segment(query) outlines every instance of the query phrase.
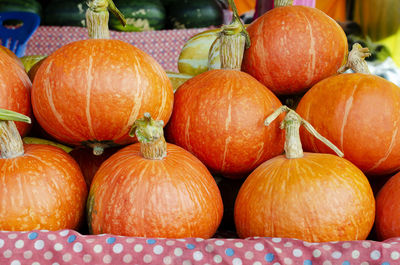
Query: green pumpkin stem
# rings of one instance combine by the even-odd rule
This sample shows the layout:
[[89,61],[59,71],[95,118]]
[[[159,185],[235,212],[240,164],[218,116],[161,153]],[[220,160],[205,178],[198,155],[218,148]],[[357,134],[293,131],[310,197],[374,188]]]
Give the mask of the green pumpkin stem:
[[94,39],[109,39],[110,37],[109,29],[108,25],[109,17],[109,11],[115,15],[121,22],[122,25],[125,26],[126,22],[125,18],[122,13],[118,10],[112,0],[88,0],[88,8],[86,12],[86,19],[89,38]]
[[24,122],[31,123],[31,119],[25,115],[17,113],[12,111],[0,109],[0,142],[1,158],[5,159],[17,157],[23,155],[24,153],[23,141],[14,122],[15,121],[19,121]]
[[279,7],[289,6],[293,5],[294,0],[274,0],[274,8]]
[[130,131],[129,136],[136,136],[140,144],[141,153],[144,158],[154,160],[161,160],[165,158],[167,154],[167,145],[164,136],[163,127],[165,123],[161,120],[154,120],[149,113],[145,113],[144,118],[136,120],[133,126]]
[[228,0],[233,12],[233,16],[232,21],[229,25],[223,25],[219,34],[218,38],[220,42],[220,53],[221,69],[227,69],[240,70],[244,53],[244,49],[250,47],[250,40],[249,35],[244,26],[238,14],[236,6],[233,0]]
[[301,124],[315,137],[321,141],[333,150],[338,156],[343,157],[344,154],[332,143],[327,139],[318,133],[312,125],[298,115],[295,111],[291,109],[286,106],[282,106],[264,120],[265,125],[268,126],[279,116],[283,113],[287,113],[284,119],[281,124],[281,129],[285,129],[286,134],[286,138],[284,148],[287,159],[300,158],[304,156],[299,131]]
[[369,70],[367,62],[366,63],[365,58],[370,56],[371,54],[369,51],[368,47],[363,47],[358,43],[354,43],[351,50],[348,55],[346,63],[338,70],[338,73],[343,73],[349,69],[350,69],[356,73],[358,73],[371,74],[370,70]]

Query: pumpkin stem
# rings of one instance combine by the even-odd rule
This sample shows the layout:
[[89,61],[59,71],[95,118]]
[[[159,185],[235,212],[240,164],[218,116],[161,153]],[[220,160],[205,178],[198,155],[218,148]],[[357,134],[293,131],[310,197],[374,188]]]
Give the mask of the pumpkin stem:
[[132,136],[136,136],[141,145],[140,146],[142,156],[147,159],[156,160],[161,160],[166,157],[167,153],[167,145],[164,136],[163,127],[165,123],[161,120],[154,120],[149,113],[145,113],[144,118],[136,120],[131,129],[129,135]]
[[25,115],[21,114],[11,111],[3,109],[0,109],[0,142],[1,158],[5,159],[12,158],[20,156],[24,154],[23,142],[21,137],[15,124],[14,121],[19,121],[24,122],[31,123],[31,119]]
[[248,34],[239,16],[237,11],[236,6],[233,0],[229,0],[229,3],[233,11],[233,15],[232,22],[228,25],[223,25],[220,32],[218,37],[220,44],[220,53],[221,69],[227,69],[240,70],[244,53],[244,49],[250,47],[250,39]]
[[324,143],[332,149],[338,156],[343,157],[344,154],[332,143],[327,139],[318,133],[312,125],[305,120],[293,110],[286,106],[282,106],[269,116],[267,118],[264,123],[268,127],[277,117],[283,113],[287,113],[285,118],[281,124],[281,129],[285,129],[286,133],[286,138],[284,148],[287,159],[298,158],[303,157],[303,151],[299,131],[301,124],[315,137]]
[[367,62],[366,63],[365,58],[370,56],[371,54],[369,51],[368,47],[363,48],[359,43],[355,43],[352,47],[352,50],[349,52],[346,64],[343,65],[338,71],[338,73],[343,73],[347,70],[350,69],[357,73],[360,73],[371,74],[370,70],[369,70]]
[[291,0],[274,0],[274,8],[279,7],[289,6],[293,5],[293,2],[295,1]]
[[110,37],[108,24],[109,18],[109,11],[113,13],[121,22],[124,27],[126,24],[125,18],[122,13],[118,10],[112,0],[88,0],[88,8],[86,14],[86,19],[89,38],[94,39],[109,39]]

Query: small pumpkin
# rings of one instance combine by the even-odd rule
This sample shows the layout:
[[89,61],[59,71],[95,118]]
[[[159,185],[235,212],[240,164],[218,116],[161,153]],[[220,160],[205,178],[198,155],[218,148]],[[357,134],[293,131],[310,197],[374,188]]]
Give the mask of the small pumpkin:
[[215,180],[205,166],[195,157],[187,151],[175,145],[166,143],[163,134],[163,122],[153,120],[147,112],[144,118],[135,122],[133,130],[140,142],[126,147],[118,151],[103,163],[95,175],[91,186],[87,205],[88,211],[88,219],[90,232],[94,234],[109,233],[128,236],[174,238],[195,237],[208,238],[214,235],[222,219],[223,208],[221,196]]
[[243,60],[242,70],[252,75],[277,95],[288,95],[304,93],[316,83],[335,74],[345,61],[348,51],[347,37],[341,27],[332,19],[319,9],[305,6],[292,6],[289,0],[275,0],[275,8],[267,12],[250,24],[247,28],[252,44],[245,52]]
[[283,111],[288,112],[282,124],[286,132],[285,155],[280,155],[265,162],[256,169],[249,175],[240,189],[235,202],[234,217],[238,235],[242,238],[258,236],[263,237],[276,237],[295,238],[310,242],[361,240],[366,239],[370,232],[374,222],[375,212],[375,202],[373,193],[367,178],[358,168],[346,159],[330,154],[309,153],[303,152],[300,141],[299,128],[302,124],[321,140],[342,155],[340,151],[313,129],[311,125],[293,111],[283,106],[266,120],[267,125]]
[[34,144],[28,144],[24,145],[13,121],[30,122],[29,117],[6,110],[0,110],[1,151],[0,166],[2,170],[0,176],[0,230],[15,231],[45,229],[45,230],[78,229],[83,221],[87,191],[86,185],[78,164],[62,149],[50,145]]

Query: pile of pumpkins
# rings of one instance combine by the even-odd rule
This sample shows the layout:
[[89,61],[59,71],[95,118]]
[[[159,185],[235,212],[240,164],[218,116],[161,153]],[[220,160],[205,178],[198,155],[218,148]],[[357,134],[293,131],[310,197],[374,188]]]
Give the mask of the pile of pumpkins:
[[[374,224],[379,240],[399,235],[400,199],[395,191],[400,185],[400,138],[400,88],[385,79],[366,73],[338,74],[339,70],[352,66],[352,55],[360,59],[354,63],[362,65],[365,50],[359,49],[349,56],[346,35],[338,24],[321,11],[310,7],[296,6],[277,0],[274,8],[249,25],[244,26],[235,14],[231,25],[223,26],[215,37],[220,69],[208,69],[190,76],[175,92],[166,72],[152,57],[128,43],[106,38],[82,40],[65,45],[41,61],[30,80],[20,60],[4,48],[0,54],[1,121],[0,230],[65,229],[80,229],[87,225],[91,234],[107,233],[130,236],[179,238],[186,237],[211,238],[220,227],[226,205],[233,205],[232,217],[238,237],[260,236],[296,238],[311,242],[367,239]],[[216,181],[219,177],[231,181],[241,180],[237,197],[224,201]],[[62,144],[73,146],[73,150],[45,144],[27,143],[30,136],[35,134]],[[391,177],[375,198],[369,179],[383,179]],[[295,110],[283,105],[281,98],[300,97]]]

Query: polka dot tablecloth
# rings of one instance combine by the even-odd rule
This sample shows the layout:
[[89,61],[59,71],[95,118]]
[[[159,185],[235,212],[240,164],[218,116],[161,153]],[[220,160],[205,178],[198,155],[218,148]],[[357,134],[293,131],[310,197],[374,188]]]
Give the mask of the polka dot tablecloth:
[[0,232],[0,264],[4,265],[9,264],[13,265],[26,264],[36,265],[43,264],[156,264],[180,264],[184,265],[195,264],[231,264],[235,265],[246,264],[259,265],[257,264],[289,265],[293,264],[306,265],[318,264],[325,265],[339,264],[343,265],[358,264],[362,265],[375,264],[387,265],[392,264],[400,264],[400,238],[394,238],[383,242],[371,241],[356,241],[317,243],[310,243],[295,239],[275,238],[221,239],[217,238],[209,239],[194,238],[180,239],[146,238],[115,236],[106,234],[102,235],[84,235],[72,230],[63,230],[60,231]]

